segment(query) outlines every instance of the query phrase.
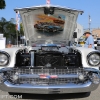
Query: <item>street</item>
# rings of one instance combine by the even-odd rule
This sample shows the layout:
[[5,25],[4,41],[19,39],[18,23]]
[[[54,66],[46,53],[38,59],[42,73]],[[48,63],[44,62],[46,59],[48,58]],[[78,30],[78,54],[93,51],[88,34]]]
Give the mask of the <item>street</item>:
[[[35,94],[14,94],[14,96],[13,98],[11,93],[10,95],[6,92],[0,91],[0,100],[16,100],[16,97],[17,98],[17,100],[30,100],[30,99],[33,100],[39,100],[40,99],[45,100],[43,99],[48,100],[59,100],[57,99],[62,100],[99,100],[100,98],[100,85],[99,88],[96,90],[92,92],[91,93],[89,97],[88,95],[90,94],[85,95],[81,94],[75,94],[77,93],[73,94],[57,94],[49,95]],[[18,98],[17,97],[19,97],[19,99]]]

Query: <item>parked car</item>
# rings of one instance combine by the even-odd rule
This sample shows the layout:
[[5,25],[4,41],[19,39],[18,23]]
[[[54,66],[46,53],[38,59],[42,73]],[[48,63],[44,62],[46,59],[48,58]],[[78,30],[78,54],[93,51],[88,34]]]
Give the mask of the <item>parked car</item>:
[[[77,17],[80,13],[82,15],[83,11],[74,9],[67,8],[56,6],[49,5],[49,9],[47,4],[42,6],[30,7],[15,9],[15,11],[19,11],[22,17],[22,20],[23,24],[26,43],[26,46],[16,47],[3,49],[0,53],[0,89],[3,91],[11,92],[16,93],[25,93],[46,94],[51,94],[55,93],[59,94],[64,93],[87,93],[93,91],[98,88],[100,81],[99,76],[100,78],[99,72],[100,74],[99,68],[100,70],[100,51],[90,48],[79,47],[70,45],[70,42],[74,44],[73,34],[74,32],[77,19]],[[42,15],[43,14],[44,14],[50,18],[50,16],[54,16],[56,18],[64,16],[66,16],[62,18],[65,18],[62,24],[64,25],[63,31],[59,34],[57,34],[58,30],[53,34],[46,32],[42,31],[40,32],[36,31],[34,27],[34,23],[39,20],[42,20],[36,17],[38,13]],[[44,9],[48,9],[44,11]],[[43,16],[44,20],[47,20],[44,18]]]
[[97,43],[98,46],[100,46],[100,40],[98,40]]
[[100,46],[100,38],[97,38],[97,46]]
[[97,51],[97,41],[98,43],[97,39],[94,39],[94,47]]

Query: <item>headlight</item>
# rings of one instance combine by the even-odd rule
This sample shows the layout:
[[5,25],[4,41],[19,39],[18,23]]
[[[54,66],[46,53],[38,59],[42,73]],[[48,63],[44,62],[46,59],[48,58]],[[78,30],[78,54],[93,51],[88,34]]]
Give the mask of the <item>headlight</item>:
[[5,53],[0,52],[0,66],[4,66],[8,64],[9,62],[9,56]]
[[100,64],[100,55],[96,53],[92,53],[94,54],[90,54],[87,59],[88,59],[88,63],[92,66],[96,66]]

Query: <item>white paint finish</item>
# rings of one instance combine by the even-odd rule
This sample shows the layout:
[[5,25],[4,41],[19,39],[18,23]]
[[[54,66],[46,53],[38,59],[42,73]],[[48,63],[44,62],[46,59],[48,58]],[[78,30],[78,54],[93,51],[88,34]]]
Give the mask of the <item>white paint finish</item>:
[[[26,40],[29,41],[30,46],[34,41],[34,44],[37,40],[39,42],[41,40],[45,40],[45,41],[49,39],[52,40],[58,41],[60,42],[61,40],[65,41],[66,45],[67,43],[68,45],[69,41],[72,41],[73,35],[74,32],[76,28],[75,25],[76,27],[76,22],[78,15],[81,11],[70,9],[71,13],[67,12],[69,9],[60,7],[56,6],[58,7],[50,5],[50,7],[55,7],[54,17],[55,15],[56,17],[54,18],[57,18],[57,16],[61,15],[65,17],[64,23],[64,27],[63,31],[59,32],[62,34],[50,35],[51,36],[47,35],[41,34],[37,31],[36,30],[34,27],[34,26],[39,19],[40,22],[39,18],[37,21],[37,17],[38,13],[40,15],[44,14],[44,7],[48,7],[46,5],[45,6],[31,7],[30,6],[30,10],[28,13],[27,11],[29,8],[23,9],[25,8],[21,9],[18,9],[22,18],[23,27],[25,35]],[[36,9],[38,10],[33,10]],[[43,33],[45,33],[44,31]]]
[[[29,51],[33,49],[32,47],[16,47],[12,48],[7,48],[2,50],[2,51],[7,52],[10,56],[10,62],[8,66],[0,66],[0,69],[4,67],[14,67],[16,58],[16,53],[20,50],[27,48],[28,50]],[[80,57],[82,57],[82,61],[83,67],[90,68],[88,67],[93,68],[99,69],[99,66],[91,67],[93,66],[88,65],[87,60],[87,55],[92,52],[94,51],[98,51],[97,50],[89,48],[80,47],[70,47],[72,48],[75,50],[79,51],[80,52],[82,56]],[[58,50],[61,52],[66,52],[64,53],[69,52],[69,50],[70,46],[69,48],[62,47]],[[36,50],[40,48],[35,48]]]
[[13,48],[6,48],[1,51],[3,51],[9,54],[10,56],[10,64],[9,62],[8,66],[0,66],[0,68],[3,67],[14,67],[15,62],[16,58],[16,53],[20,50],[26,47],[15,47]]
[[74,49],[77,50],[81,53],[82,57],[81,55],[82,59],[82,63],[84,67],[89,67],[98,69],[100,66],[94,66],[96,67],[90,66],[87,62],[87,57],[89,53],[96,51],[99,51],[91,48],[79,47],[73,47],[75,48],[71,47]]

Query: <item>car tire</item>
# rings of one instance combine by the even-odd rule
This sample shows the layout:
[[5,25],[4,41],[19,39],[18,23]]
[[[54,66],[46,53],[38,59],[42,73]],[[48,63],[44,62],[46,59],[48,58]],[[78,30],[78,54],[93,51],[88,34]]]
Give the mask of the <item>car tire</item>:
[[18,95],[20,93],[8,92],[9,95]]
[[91,92],[83,92],[79,94],[83,96],[86,97],[90,96]]

